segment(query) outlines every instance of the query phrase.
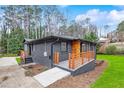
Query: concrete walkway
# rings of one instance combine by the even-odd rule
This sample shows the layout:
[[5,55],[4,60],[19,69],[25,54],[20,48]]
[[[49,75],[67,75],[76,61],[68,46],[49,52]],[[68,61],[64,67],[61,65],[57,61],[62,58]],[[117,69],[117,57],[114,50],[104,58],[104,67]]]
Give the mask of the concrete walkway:
[[34,75],[34,79],[35,79],[44,87],[46,87],[55,82],[58,80],[59,80],[70,75],[71,73],[67,71],[61,69],[57,67],[55,67],[51,69],[41,73],[35,76]]
[[16,62],[16,57],[2,57],[4,58],[0,58],[0,67],[8,66],[17,65],[18,65],[17,60]]

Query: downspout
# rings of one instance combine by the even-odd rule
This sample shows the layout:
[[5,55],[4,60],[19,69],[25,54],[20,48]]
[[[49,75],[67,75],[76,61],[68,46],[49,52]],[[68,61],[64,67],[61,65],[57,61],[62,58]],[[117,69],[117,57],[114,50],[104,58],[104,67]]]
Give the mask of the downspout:
[[95,44],[95,60],[96,58],[97,52],[96,47],[97,49],[97,44]]
[[59,38],[51,44],[51,57],[50,55],[51,61],[51,67],[53,67],[53,45],[60,40],[59,39]]
[[96,43],[94,46],[95,50],[94,48],[95,56],[95,64],[96,62],[96,53],[97,55],[96,47]]

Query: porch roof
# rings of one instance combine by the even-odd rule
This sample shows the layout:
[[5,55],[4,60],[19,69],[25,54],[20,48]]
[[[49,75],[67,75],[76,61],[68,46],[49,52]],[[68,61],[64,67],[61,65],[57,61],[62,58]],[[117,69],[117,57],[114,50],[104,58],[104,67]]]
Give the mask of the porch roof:
[[96,44],[96,42],[93,42],[85,40],[80,38],[69,36],[60,36],[50,35],[52,36],[47,36],[43,38],[39,39],[33,39],[35,40],[31,39],[27,41],[24,41],[24,43],[30,43],[28,44],[36,43],[47,40],[55,39],[68,40],[72,41],[75,40],[80,40],[80,41],[89,43]]

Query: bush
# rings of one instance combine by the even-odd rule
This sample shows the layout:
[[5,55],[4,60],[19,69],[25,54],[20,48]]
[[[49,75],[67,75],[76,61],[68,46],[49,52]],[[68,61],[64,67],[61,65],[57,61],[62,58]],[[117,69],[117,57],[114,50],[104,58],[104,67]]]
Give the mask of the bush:
[[99,53],[100,45],[98,42],[96,45],[96,52]]
[[116,53],[119,54],[124,54],[124,48],[120,49],[117,49]]
[[16,58],[17,63],[20,64],[22,62],[21,59],[22,58]]
[[111,45],[107,47],[106,50],[106,54],[116,54],[117,50],[116,46],[112,45]]

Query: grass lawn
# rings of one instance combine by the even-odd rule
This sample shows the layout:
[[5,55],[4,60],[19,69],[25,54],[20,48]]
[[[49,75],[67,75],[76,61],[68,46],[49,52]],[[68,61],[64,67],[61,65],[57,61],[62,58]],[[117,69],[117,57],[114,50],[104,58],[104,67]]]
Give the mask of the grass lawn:
[[124,88],[124,56],[114,55],[97,55],[97,59],[102,59],[107,61],[108,62],[108,66],[101,76],[96,81],[95,83],[91,85],[91,87],[96,88]]
[[20,57],[16,58],[17,63],[20,64],[21,63],[21,59],[19,58]]
[[18,55],[16,54],[0,54],[0,58],[5,57],[14,57]]

